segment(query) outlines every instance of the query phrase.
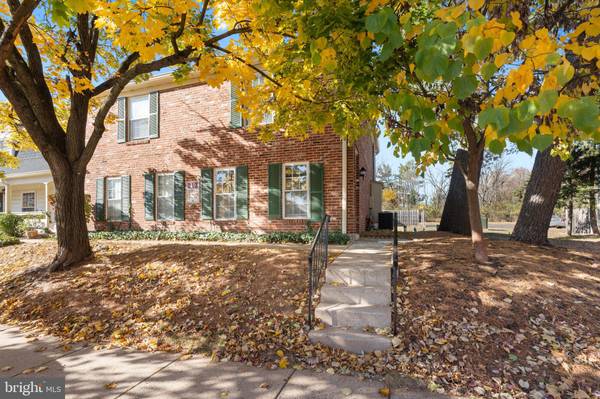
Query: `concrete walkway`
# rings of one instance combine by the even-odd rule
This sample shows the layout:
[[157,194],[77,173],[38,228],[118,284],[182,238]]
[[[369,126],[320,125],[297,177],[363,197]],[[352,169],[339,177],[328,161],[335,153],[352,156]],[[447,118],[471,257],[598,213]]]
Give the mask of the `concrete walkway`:
[[[84,346],[63,346],[57,339],[47,336],[32,338],[15,327],[0,325],[0,378],[20,376],[51,377],[66,377],[66,398],[133,398],[256,399],[339,399],[343,398],[358,399],[381,399],[379,392],[384,383],[349,377],[289,369],[269,370],[233,362],[211,362],[208,358],[195,356],[187,360],[180,360],[178,354],[154,353],[117,349],[96,351]],[[405,399],[426,399],[443,398],[411,385],[407,387],[395,389],[390,398]]]
[[325,283],[321,289],[320,302],[315,311],[316,315],[328,328],[309,332],[312,341],[359,354],[379,350],[385,350],[391,347],[391,339],[386,336],[375,334],[372,329],[389,329],[391,324],[391,241],[366,239],[354,242],[327,267]]

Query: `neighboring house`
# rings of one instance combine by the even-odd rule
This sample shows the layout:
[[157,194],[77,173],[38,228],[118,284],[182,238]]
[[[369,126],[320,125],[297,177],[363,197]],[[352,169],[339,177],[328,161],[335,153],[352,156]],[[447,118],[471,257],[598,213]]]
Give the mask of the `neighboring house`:
[[331,216],[331,229],[356,234],[366,230],[371,200],[371,183],[374,179],[377,144],[376,138],[365,136],[350,146],[331,131],[320,135],[314,135],[303,141],[281,138],[264,143],[254,134],[241,127],[243,118],[235,109],[236,98],[229,83],[213,88],[196,80],[175,83],[170,75],[163,75],[126,87],[113,110],[119,119],[104,134],[87,169],[86,188],[95,206],[95,217],[89,228],[98,230],[123,229],[213,230],[226,231],[304,231],[310,221],[320,221],[325,212]]
[[30,220],[32,226],[53,228],[53,212],[49,204],[48,197],[54,193],[54,185],[49,167],[40,152],[32,151],[23,151],[16,153],[20,164],[16,169],[6,168],[0,168],[1,175],[0,180],[0,212],[31,216]]

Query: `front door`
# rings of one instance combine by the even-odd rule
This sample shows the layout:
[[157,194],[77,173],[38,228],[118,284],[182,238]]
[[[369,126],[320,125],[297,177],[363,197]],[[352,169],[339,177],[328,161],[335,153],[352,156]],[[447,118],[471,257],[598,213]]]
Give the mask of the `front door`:
[[0,191],[0,212],[5,212],[4,207],[4,201],[5,191],[3,190],[4,191]]

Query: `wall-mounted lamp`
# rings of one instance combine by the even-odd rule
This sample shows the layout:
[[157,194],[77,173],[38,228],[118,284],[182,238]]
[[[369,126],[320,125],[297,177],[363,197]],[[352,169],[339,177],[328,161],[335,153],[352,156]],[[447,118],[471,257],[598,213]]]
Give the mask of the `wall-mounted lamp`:
[[365,167],[361,167],[359,171],[359,174],[360,178],[364,180],[364,179],[366,176],[367,171]]

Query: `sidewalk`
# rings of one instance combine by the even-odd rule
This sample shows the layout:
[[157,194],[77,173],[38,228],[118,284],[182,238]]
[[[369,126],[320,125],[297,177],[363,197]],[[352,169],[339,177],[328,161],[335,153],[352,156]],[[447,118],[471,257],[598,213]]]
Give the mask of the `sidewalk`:
[[[208,358],[197,355],[187,360],[179,360],[179,354],[145,352],[117,349],[95,351],[91,348],[82,346],[63,346],[57,339],[47,336],[34,338],[14,327],[0,324],[0,377],[6,378],[24,374],[32,376],[65,377],[67,398],[131,398],[258,399],[290,399],[294,398],[319,399],[382,399],[379,390],[384,383],[349,377],[289,369],[269,370],[233,362],[211,362]],[[399,399],[415,399],[442,398],[421,389],[398,389],[391,397]]]

